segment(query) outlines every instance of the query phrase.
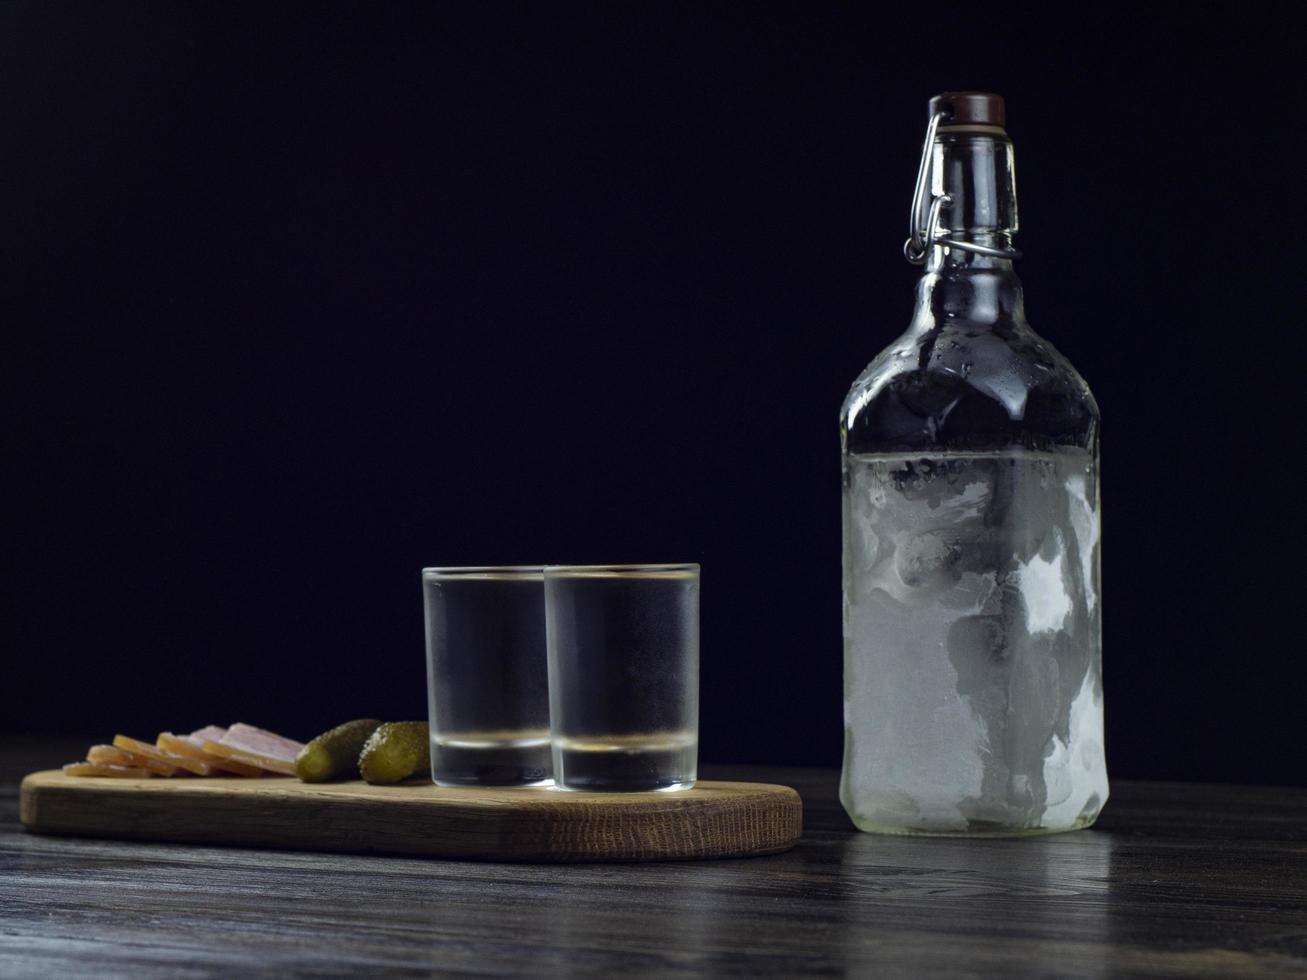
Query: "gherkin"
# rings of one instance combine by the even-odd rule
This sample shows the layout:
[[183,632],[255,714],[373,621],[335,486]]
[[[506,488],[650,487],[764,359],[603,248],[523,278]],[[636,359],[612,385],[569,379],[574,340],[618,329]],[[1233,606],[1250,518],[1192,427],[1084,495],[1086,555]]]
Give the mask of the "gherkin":
[[359,756],[367,740],[382,724],[378,719],[356,719],[344,723],[312,739],[299,754],[295,763],[295,774],[304,782],[322,782],[334,779],[350,778],[358,774]]
[[428,721],[387,722],[377,728],[368,739],[358,760],[361,774],[368,783],[375,784],[395,783],[430,769],[430,742]]

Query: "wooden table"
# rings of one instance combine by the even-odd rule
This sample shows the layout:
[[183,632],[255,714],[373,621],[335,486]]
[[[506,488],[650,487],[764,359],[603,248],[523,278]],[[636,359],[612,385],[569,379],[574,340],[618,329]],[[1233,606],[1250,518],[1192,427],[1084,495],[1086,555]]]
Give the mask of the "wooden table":
[[708,767],[709,776],[789,783],[806,801],[804,838],[794,851],[773,857],[696,863],[554,866],[493,864],[91,841],[29,835],[17,823],[17,785],[22,774],[69,760],[86,744],[0,738],[0,976],[182,977],[248,973],[525,975],[550,974],[1002,975],[1307,976],[1307,790],[1116,782],[1108,808],[1094,830],[1026,840],[881,838],[854,832],[837,803],[834,771]]

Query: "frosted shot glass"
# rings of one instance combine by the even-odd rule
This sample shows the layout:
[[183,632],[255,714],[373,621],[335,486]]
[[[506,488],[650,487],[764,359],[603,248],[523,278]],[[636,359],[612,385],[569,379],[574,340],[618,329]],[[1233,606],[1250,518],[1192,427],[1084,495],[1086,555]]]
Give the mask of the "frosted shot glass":
[[545,566],[545,585],[551,737],[555,783],[562,789],[601,791],[677,790],[693,786],[697,772],[698,728],[699,608],[700,569],[697,564],[663,565]]
[[427,647],[428,691],[432,779],[444,786],[533,785],[550,782],[551,772],[543,581],[541,566],[504,566],[500,567],[435,567],[422,570]]

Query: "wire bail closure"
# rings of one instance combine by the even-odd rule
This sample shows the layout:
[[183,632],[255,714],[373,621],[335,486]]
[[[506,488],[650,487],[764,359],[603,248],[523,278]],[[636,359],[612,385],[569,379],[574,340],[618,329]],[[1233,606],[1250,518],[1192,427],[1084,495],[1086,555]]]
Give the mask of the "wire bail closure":
[[932,248],[937,245],[995,258],[1015,259],[1021,257],[1021,252],[1014,248],[1004,249],[991,247],[955,237],[958,233],[940,234],[940,213],[954,202],[947,193],[933,194],[927,200],[927,187],[931,173],[932,151],[940,123],[948,118],[948,112],[935,112],[928,123],[912,199],[909,225],[910,233],[903,247],[904,256],[910,264],[923,265]]

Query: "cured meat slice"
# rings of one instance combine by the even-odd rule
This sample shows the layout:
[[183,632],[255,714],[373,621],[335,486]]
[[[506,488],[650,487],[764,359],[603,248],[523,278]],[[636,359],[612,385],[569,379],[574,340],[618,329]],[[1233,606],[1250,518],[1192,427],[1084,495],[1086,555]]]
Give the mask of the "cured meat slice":
[[236,723],[229,727],[226,733],[218,742],[255,754],[293,763],[305,746],[303,743],[242,723]]
[[230,762],[236,762],[285,775],[294,775],[294,763],[268,757],[245,751],[219,742],[207,741],[203,743],[204,751],[217,755]]
[[190,735],[182,736],[198,747],[203,741],[208,740],[218,741],[227,734],[227,729],[221,726],[212,725],[208,725],[189,734]]
[[61,770],[69,776],[84,777],[96,776],[101,777],[132,778],[142,779],[149,778],[154,775],[150,770],[142,768],[87,762],[77,762],[64,765]]
[[213,772],[207,763],[166,752],[153,745],[120,734],[115,736],[113,743],[115,747],[186,770],[196,775],[209,775]]
[[110,745],[95,745],[88,751],[87,761],[93,764],[110,765],[123,767],[147,769],[160,776],[175,776],[178,772],[178,767],[170,763],[163,762],[153,758]]
[[304,747],[302,743],[242,723],[238,723],[231,726],[220,740],[203,739],[203,750],[227,759],[259,767],[287,775],[293,775],[295,758]]
[[260,777],[265,773],[261,768],[213,755],[203,750],[203,742],[191,736],[179,736],[165,732],[157,736],[156,745],[160,750],[173,755],[192,759],[205,765],[210,769],[203,775],[224,776]]

